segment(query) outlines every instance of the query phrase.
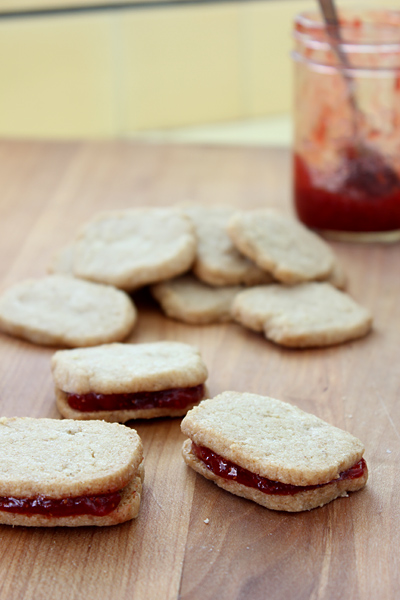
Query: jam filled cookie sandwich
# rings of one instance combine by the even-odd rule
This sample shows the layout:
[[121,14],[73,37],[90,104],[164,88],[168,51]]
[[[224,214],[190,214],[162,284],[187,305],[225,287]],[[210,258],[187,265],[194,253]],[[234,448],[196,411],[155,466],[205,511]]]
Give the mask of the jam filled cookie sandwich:
[[54,354],[52,360],[52,370],[58,409],[64,417],[78,419],[101,419],[108,421],[126,422],[131,419],[169,416],[174,417],[183,415],[206,395],[204,384],[208,374],[207,369],[197,349],[185,343],[163,341],[159,342],[138,344],[111,344],[88,348],[59,351]]
[[294,512],[313,509],[365,486],[368,476],[367,466],[363,458],[364,446],[357,438],[292,405],[271,398],[247,393],[225,392],[212,399],[203,401],[186,415],[181,424],[182,431],[190,438],[183,443],[183,455],[185,462],[196,471],[231,493],[249,499],[270,509]]
[[142,443],[136,431],[122,425],[96,421],[83,423],[71,420],[20,418],[0,418],[0,524],[31,526],[84,526],[93,525],[102,526],[118,524],[136,517],[139,510],[143,476],[143,456]]

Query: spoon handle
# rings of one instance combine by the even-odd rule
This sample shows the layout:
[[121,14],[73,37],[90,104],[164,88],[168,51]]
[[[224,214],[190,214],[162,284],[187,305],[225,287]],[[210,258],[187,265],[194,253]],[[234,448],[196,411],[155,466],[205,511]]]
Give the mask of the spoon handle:
[[346,53],[342,49],[341,45],[342,41],[340,29],[340,24],[335,4],[334,4],[333,0],[319,0],[319,4],[325,21],[328,36],[331,38],[333,48],[338,57],[339,60],[343,67],[349,67],[350,65]]
[[327,33],[331,41],[332,48],[338,58],[340,65],[344,68],[343,75],[347,85],[347,90],[349,102],[353,110],[354,117],[358,117],[358,108],[355,96],[354,82],[347,70],[351,67],[347,54],[342,50],[342,43],[343,43],[340,30],[340,24],[334,0],[318,0],[325,21]]

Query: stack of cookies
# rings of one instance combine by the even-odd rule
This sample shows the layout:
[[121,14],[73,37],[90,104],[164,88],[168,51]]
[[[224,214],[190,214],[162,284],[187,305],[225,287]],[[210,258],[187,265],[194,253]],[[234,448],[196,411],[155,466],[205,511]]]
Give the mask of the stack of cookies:
[[192,219],[198,240],[197,253],[191,274],[151,286],[152,293],[168,316],[191,323],[200,323],[232,319],[250,329],[263,332],[268,339],[281,345],[293,347],[327,346],[364,336],[370,329],[372,320],[368,311],[360,306],[341,290],[345,287],[345,275],[330,246],[318,236],[293,219],[272,210],[235,211],[229,208],[208,208],[192,206],[181,209]]
[[[330,246],[317,235],[292,218],[269,209],[241,211],[228,207],[209,207],[186,205],[175,208],[146,208],[100,214],[80,230],[74,242],[54,256],[49,267],[52,274],[40,281],[24,282],[7,291],[0,299],[0,329],[37,343],[75,347],[122,341],[129,335],[136,321],[136,310],[130,293],[147,286],[167,316],[191,324],[205,324],[233,320],[245,327],[263,333],[271,342],[290,347],[328,346],[363,336],[371,329],[371,315],[344,292],[346,277]],[[108,296],[114,308],[111,312],[105,304]],[[111,316],[103,318],[104,310]]]
[[86,225],[79,233],[73,245],[64,249],[55,256],[50,267],[52,274],[39,280],[24,281],[8,289],[0,298],[0,330],[35,343],[69,347],[86,346],[122,341],[131,333],[136,321],[136,309],[129,292],[162,279],[175,277],[187,271],[193,263],[196,252],[196,240],[192,224],[188,218],[179,211],[166,209],[138,209],[129,211],[102,214]]

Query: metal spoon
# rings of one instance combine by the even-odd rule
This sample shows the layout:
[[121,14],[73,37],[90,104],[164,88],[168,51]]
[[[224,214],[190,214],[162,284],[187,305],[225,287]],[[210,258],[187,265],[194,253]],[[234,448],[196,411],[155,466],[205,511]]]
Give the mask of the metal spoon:
[[343,41],[341,36],[340,25],[335,5],[333,0],[319,0],[319,4],[326,24],[327,33],[330,39],[332,48],[336,55],[340,64],[343,68],[343,77],[346,81],[348,98],[352,111],[354,132],[357,142],[359,142],[359,134],[360,110],[357,103],[355,91],[355,83],[349,72],[351,65],[347,55],[342,48]]
[[342,74],[346,83],[348,100],[352,111],[353,141],[345,150],[345,154],[350,162],[350,170],[346,183],[347,187],[354,188],[374,196],[381,196],[388,193],[400,185],[400,180],[395,170],[387,164],[380,153],[366,144],[359,126],[362,121],[362,112],[359,107],[356,99],[355,82],[350,73],[351,65],[347,55],[343,50],[343,41],[341,36],[340,25],[335,5],[333,0],[318,0],[325,21],[327,33],[330,39],[331,46],[337,57],[342,68]]

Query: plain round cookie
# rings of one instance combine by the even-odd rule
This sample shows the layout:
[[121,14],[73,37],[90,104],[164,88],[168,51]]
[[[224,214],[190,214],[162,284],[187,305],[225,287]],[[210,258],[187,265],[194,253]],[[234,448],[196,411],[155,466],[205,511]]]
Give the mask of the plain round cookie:
[[273,278],[248,258],[239,252],[232,242],[227,233],[226,229],[229,219],[235,212],[234,208],[227,206],[206,207],[198,205],[188,204],[180,207],[192,221],[194,225],[198,242],[197,253],[193,268],[194,274],[202,281],[212,286],[245,285],[253,285],[272,282]]
[[243,290],[243,286],[227,286],[213,287],[190,275],[185,275],[178,278],[159,283],[151,286],[151,293],[160,305],[163,311],[168,317],[191,324],[204,324],[230,321],[232,303],[236,295]]
[[126,291],[130,291],[151,283],[174,277],[188,270],[194,261],[196,250],[196,239],[192,223],[181,211],[165,208],[141,208],[124,211],[102,213],[84,227],[78,235],[74,246],[73,269],[75,275],[84,279],[110,284]]
[[251,259],[262,268],[270,272],[277,281],[290,284],[317,279],[326,279],[333,270],[335,259],[332,250],[318,235],[309,230],[296,220],[270,209],[243,211],[234,214],[228,222],[228,232],[233,242],[242,253]]
[[237,294],[232,307],[232,315],[235,320],[244,326],[259,332],[263,331],[267,339],[284,346],[304,348],[308,347],[333,345],[361,337],[367,334],[371,327],[372,318],[368,310],[358,304],[347,294],[338,290],[328,283],[320,282],[311,282],[290,286],[275,284],[255,287]]
[[126,293],[111,286],[98,284],[63,275],[50,275],[41,279],[20,282],[5,291],[0,298],[0,330],[11,335],[28,340],[36,344],[73,347],[87,346],[123,340],[129,335],[136,321],[137,315],[135,305]]

